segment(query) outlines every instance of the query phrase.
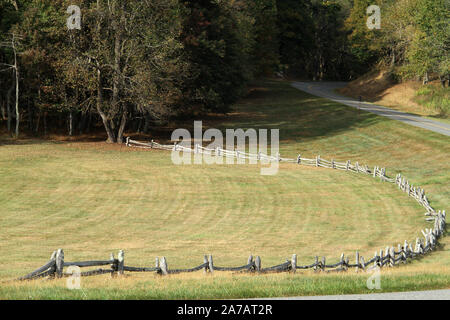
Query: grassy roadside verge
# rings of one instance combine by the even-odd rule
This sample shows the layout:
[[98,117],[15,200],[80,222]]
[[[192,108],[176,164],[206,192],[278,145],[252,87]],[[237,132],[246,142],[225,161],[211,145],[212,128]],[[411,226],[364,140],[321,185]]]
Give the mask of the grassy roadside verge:
[[386,271],[381,273],[380,281],[381,289],[369,290],[366,285],[371,273],[347,274],[282,274],[257,276],[241,275],[234,275],[206,276],[200,274],[196,275],[162,278],[155,276],[135,276],[128,278],[111,280],[107,277],[87,279],[82,279],[82,290],[70,290],[66,288],[64,280],[44,283],[22,284],[0,287],[0,299],[98,299],[102,300],[117,299],[188,299],[236,299],[323,295],[358,294],[446,289],[450,288],[450,274],[443,272],[433,272],[419,271],[416,266],[409,271],[407,267],[400,267],[404,270]]

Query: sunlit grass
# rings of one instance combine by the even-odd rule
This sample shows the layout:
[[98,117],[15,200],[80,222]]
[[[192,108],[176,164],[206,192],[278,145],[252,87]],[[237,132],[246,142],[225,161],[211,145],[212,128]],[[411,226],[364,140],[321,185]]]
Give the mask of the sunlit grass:
[[[204,254],[213,254],[216,266],[236,266],[245,264],[249,255],[260,255],[264,266],[278,264],[296,252],[300,263],[311,263],[315,255],[326,256],[328,261],[336,261],[342,252],[352,257],[356,250],[369,259],[375,250],[413,240],[420,235],[420,229],[432,226],[424,221],[424,209],[394,186],[367,176],[338,171],[282,164],[278,176],[260,176],[260,167],[248,165],[177,166],[172,164],[169,152],[139,151],[97,143],[61,143],[30,140],[18,145],[6,139],[0,147],[0,279],[5,280],[20,276],[44,263],[55,249],[64,247],[67,260],[103,259],[120,249],[125,250],[125,264],[136,266],[153,266],[155,257],[167,256],[169,268],[190,267],[202,264]],[[307,158],[319,154],[324,158],[386,167],[391,177],[400,172],[409,178],[412,184],[424,187],[434,208],[448,209],[450,138],[367,113],[359,114],[351,108],[305,94],[282,82],[262,82],[229,116],[209,119],[204,125],[222,128],[280,128],[281,155],[294,158],[300,153]],[[216,274],[210,277],[200,274],[160,278],[153,275],[133,275],[124,279],[100,277],[83,280],[87,298],[239,298],[289,295],[366,292],[366,275],[320,275],[310,274],[257,276]],[[440,249],[424,260],[387,272],[386,290],[405,290],[449,287],[450,259],[448,239],[444,238]],[[62,280],[54,282],[40,281],[22,284],[1,284],[0,298],[84,298],[84,294],[66,290]]]

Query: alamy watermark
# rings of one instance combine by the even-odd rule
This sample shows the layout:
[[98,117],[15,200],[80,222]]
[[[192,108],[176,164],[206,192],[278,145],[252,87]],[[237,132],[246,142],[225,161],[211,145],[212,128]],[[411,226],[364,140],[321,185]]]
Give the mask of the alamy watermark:
[[67,270],[67,273],[71,275],[67,278],[66,285],[66,287],[71,290],[80,290],[81,288],[81,271],[80,267],[76,266],[69,266]]
[[[172,152],[172,162],[177,165],[223,164],[265,164],[269,167],[261,167],[261,175],[277,175],[279,167],[279,136],[279,129],[261,129],[257,131],[256,129],[225,129],[225,142],[222,130],[212,128],[203,132],[203,125],[202,121],[194,121],[194,134],[193,139],[190,131],[186,129],[181,128],[174,131],[171,138],[173,142],[177,143],[178,148],[174,148]],[[262,155],[268,155],[268,144],[270,134],[270,156],[265,157]],[[215,156],[207,152],[201,152],[204,150],[215,150]],[[187,152],[180,147],[193,149],[194,153]],[[208,144],[204,149],[203,146],[206,143]],[[234,153],[230,157],[230,152]]]
[[367,27],[371,30],[377,29],[381,29],[381,10],[379,6],[375,5],[372,5],[367,8],[366,12],[369,16],[366,23]]
[[76,5],[70,5],[67,9],[67,14],[71,14],[70,15],[67,20],[67,28],[70,30],[81,30],[81,8]]
[[368,289],[371,290],[381,290],[381,268],[378,266],[377,266],[371,270],[372,275],[367,279],[366,284]]

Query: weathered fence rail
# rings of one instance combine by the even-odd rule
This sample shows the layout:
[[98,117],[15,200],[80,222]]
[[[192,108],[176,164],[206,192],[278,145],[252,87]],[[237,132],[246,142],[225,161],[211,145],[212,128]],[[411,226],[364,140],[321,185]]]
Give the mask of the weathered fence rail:
[[246,265],[237,267],[219,267],[214,265],[212,255],[204,257],[203,264],[190,269],[169,269],[166,257],[156,258],[155,267],[133,267],[124,265],[124,250],[119,251],[117,260],[112,253],[109,260],[70,262],[64,262],[64,252],[61,248],[52,253],[50,260],[41,267],[19,279],[20,280],[29,280],[47,277],[64,277],[73,276],[73,273],[64,273],[64,268],[76,267],[81,268],[110,266],[110,269],[99,269],[83,272],[79,272],[78,276],[91,276],[103,274],[120,275],[126,272],[151,272],[163,275],[197,272],[202,270],[206,273],[213,273],[214,271],[231,272],[267,273],[278,272],[294,272],[298,270],[312,269],[317,272],[341,272],[353,268],[364,271],[378,267],[393,267],[423,256],[437,249],[439,239],[446,233],[446,211],[436,211],[430,204],[424,190],[420,187],[414,186],[404,177],[399,174],[394,178],[387,177],[385,168],[376,167],[372,170],[366,165],[361,165],[357,162],[353,165],[349,160],[345,163],[333,160],[329,161],[318,156],[314,159],[302,158],[300,154],[296,159],[283,158],[279,155],[271,156],[260,153],[254,154],[227,150],[219,148],[209,149],[196,145],[193,149],[177,145],[162,145],[153,141],[149,143],[139,142],[127,138],[126,145],[130,147],[186,152],[197,154],[205,154],[221,157],[232,157],[238,159],[251,159],[263,162],[268,161],[283,162],[341,170],[370,175],[383,181],[396,184],[400,190],[414,199],[426,209],[426,221],[433,222],[433,227],[421,231],[423,237],[416,238],[414,246],[405,240],[403,244],[398,244],[396,248],[389,246],[375,253],[373,258],[367,261],[356,251],[355,256],[355,263],[351,265],[349,257],[342,254],[339,262],[332,264],[327,264],[324,256],[321,261],[317,256],[314,263],[305,265],[299,265],[295,254],[285,262],[272,267],[262,268],[261,258],[250,256]]

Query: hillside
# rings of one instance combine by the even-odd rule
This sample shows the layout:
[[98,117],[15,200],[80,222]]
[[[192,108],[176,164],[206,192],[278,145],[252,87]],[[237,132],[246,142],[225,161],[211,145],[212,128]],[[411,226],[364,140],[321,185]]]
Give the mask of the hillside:
[[431,82],[428,86],[423,86],[420,82],[414,81],[408,81],[400,83],[396,82],[389,71],[385,70],[374,70],[351,82],[346,87],[337,90],[341,94],[355,98],[361,96],[363,100],[379,104],[390,108],[423,116],[436,118],[438,120],[449,121],[449,87],[444,89],[440,87],[439,82]]

